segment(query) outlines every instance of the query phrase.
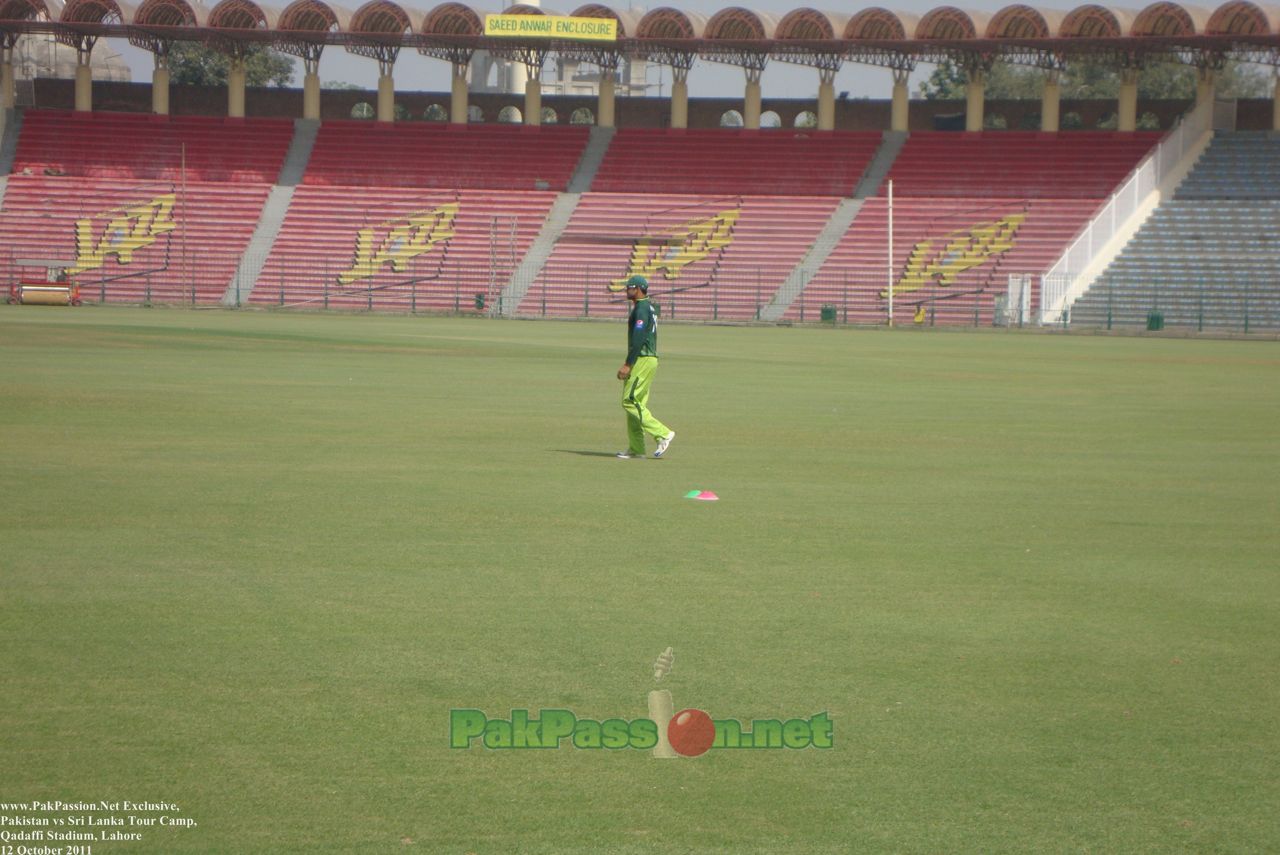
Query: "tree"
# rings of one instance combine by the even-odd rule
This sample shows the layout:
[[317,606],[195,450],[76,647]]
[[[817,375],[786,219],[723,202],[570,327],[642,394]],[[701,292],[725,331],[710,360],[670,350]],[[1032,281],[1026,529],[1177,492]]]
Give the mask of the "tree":
[[[180,85],[198,85],[227,86],[231,58],[202,44],[189,42],[175,42],[169,51],[169,66],[172,83]],[[246,85],[256,87],[268,86],[285,87],[291,84],[294,72],[294,60],[288,56],[255,43],[247,45],[245,49]]]
[[921,83],[918,90],[921,97],[927,100],[950,100],[963,99],[966,93],[967,75],[949,59],[943,59],[935,68],[927,80]]
[[[1120,80],[1117,69],[1102,59],[1084,57],[1070,59],[1061,76],[1061,98],[1069,100],[1118,99]],[[1189,100],[1196,96],[1196,72],[1193,67],[1175,63],[1153,62],[1141,69],[1138,79],[1139,98],[1154,100]],[[985,97],[989,99],[1037,99],[1041,97],[1047,73],[1040,69],[996,62],[987,76]],[[1266,72],[1256,66],[1228,61],[1218,76],[1216,91],[1224,97],[1261,98],[1270,95],[1271,81]],[[928,79],[919,86],[919,93],[927,100],[961,99],[965,97],[967,75],[948,58],[940,62]]]
[[1270,98],[1274,90],[1274,80],[1270,71],[1260,66],[1242,63],[1227,62],[1217,82],[1217,91],[1225,97],[1236,98]]

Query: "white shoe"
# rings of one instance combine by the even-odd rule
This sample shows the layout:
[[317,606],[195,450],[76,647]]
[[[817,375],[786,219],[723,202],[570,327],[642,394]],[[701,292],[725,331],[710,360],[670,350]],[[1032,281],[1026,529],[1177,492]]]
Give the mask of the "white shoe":
[[645,455],[642,453],[637,454],[627,450],[619,452],[614,456],[619,459],[644,459]]
[[662,458],[677,434],[672,430],[667,436],[659,440],[654,455],[655,458]]

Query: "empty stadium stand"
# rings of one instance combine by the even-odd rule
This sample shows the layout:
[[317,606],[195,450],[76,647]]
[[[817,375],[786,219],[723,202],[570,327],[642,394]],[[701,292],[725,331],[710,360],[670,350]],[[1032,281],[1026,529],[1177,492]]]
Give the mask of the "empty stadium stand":
[[528,191],[565,191],[588,142],[590,130],[586,125],[456,125],[440,123],[375,123],[364,121],[327,121],[322,125],[313,149],[304,183],[311,186],[351,186]]
[[1219,132],[1171,199],[1161,204],[1111,265],[1072,307],[1070,317],[1072,326],[1132,327],[1146,325],[1155,312],[1161,325],[1195,330],[1248,331],[1280,329],[1280,135],[1261,132]]
[[[567,191],[588,147],[589,127],[332,121],[321,124],[300,182],[273,243],[259,258],[245,258],[248,243],[293,137],[292,121],[27,110],[24,115],[0,215],[0,238],[27,258],[72,259],[87,300],[214,303],[227,292],[231,303],[404,311],[469,311],[497,309],[505,289],[524,315],[595,316],[621,313],[622,296],[610,287],[636,271],[647,275],[667,318],[760,319],[763,307],[785,320],[837,319],[882,324],[891,270],[899,322],[990,324],[1011,273],[1041,273],[1160,137],[1155,133],[1066,132],[914,133],[887,169],[894,186],[894,258],[889,259],[887,182],[863,206],[817,271],[798,268],[840,204],[862,181],[882,144],[881,133],[622,129],[601,141],[602,162],[544,263],[520,267],[559,193]],[[1220,291],[1259,292],[1252,305],[1258,325],[1270,311],[1256,284],[1275,275],[1274,226],[1280,201],[1271,135],[1226,136],[1205,158],[1223,158],[1217,173],[1237,176],[1233,185],[1192,177],[1166,211],[1167,233],[1146,246],[1162,259],[1104,279],[1111,318],[1121,283],[1133,290],[1159,273],[1197,278],[1196,306],[1214,306]],[[1186,255],[1231,255],[1234,261],[1168,267],[1178,254],[1170,240]],[[1098,289],[1076,305],[1076,322],[1097,322]],[[1152,296],[1138,290],[1131,317],[1144,319]],[[259,271],[253,283],[237,281],[236,269]],[[1162,290],[1160,297],[1173,312],[1174,293]],[[516,271],[534,280],[513,289]]]
[[14,165],[14,172],[138,181],[178,181],[274,184],[294,129],[292,119],[236,119],[202,116],[159,116],[124,113],[26,110]]
[[881,141],[880,132],[818,132],[801,130],[752,131],[717,129],[671,131],[663,129],[618,129],[591,190],[598,192],[640,192],[695,195],[726,194],[795,196],[812,195],[850,196]]
[[399,311],[472,311],[491,308],[532,242],[557,195],[552,192],[507,192],[476,190],[421,190],[402,187],[356,186],[318,186],[305,183],[297,189],[284,222],[252,292],[242,300],[254,304]]
[[890,271],[894,279],[895,323],[992,324],[998,299],[1007,294],[1009,274],[1037,274],[1048,268],[1090,216],[1159,139],[1159,134],[1072,132],[1056,134],[1005,132],[974,134],[927,132],[911,134],[888,174],[894,190],[893,261],[889,257],[887,181],[863,207],[849,230],[783,317],[792,320],[816,320],[823,314],[856,323],[883,323],[887,316]]
[[156,117],[148,115],[27,110],[0,212],[0,243],[9,248],[8,263],[24,258],[70,261],[87,299],[105,301],[215,303],[234,271],[286,153],[294,125],[288,120],[234,120],[205,117]]
[[981,197],[1065,199],[1070,198],[1105,199],[1161,137],[1159,132],[1124,133],[1081,131],[1054,133],[1000,131],[979,133],[913,132],[888,173],[898,197]]
[[650,279],[650,295],[668,318],[727,319],[755,319],[822,229],[840,200],[829,196],[666,195],[660,194],[585,193],[537,281],[531,283],[518,311],[529,315],[578,316],[618,314],[625,297],[608,289],[635,272]]
[[378,124],[339,120],[321,125],[303,179],[248,301],[255,304],[405,311],[472,311],[492,308],[540,229],[558,192],[566,189],[589,141],[587,126],[450,125],[419,123]]

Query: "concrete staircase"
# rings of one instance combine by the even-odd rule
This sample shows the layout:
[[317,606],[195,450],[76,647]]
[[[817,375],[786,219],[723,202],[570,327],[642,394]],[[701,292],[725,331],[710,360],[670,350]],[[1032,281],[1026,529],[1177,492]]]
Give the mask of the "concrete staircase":
[[782,318],[808,282],[822,267],[826,260],[854,221],[867,198],[875,195],[906,141],[907,133],[888,131],[883,134],[882,142],[855,189],[853,198],[842,199],[825,226],[804,256],[778,289],[771,302],[760,311],[760,321],[776,322]]
[[1100,277],[1071,307],[1071,326],[1142,327],[1157,312],[1164,327],[1241,332],[1280,330],[1280,135],[1264,132],[1219,132],[1171,199],[1162,202]]
[[773,322],[780,320],[808,282],[817,272],[853,222],[864,203],[865,199],[842,199],[830,218],[805,255],[784,281],[775,294],[772,301],[761,310],[759,320]]
[[575,173],[566,188],[569,193],[583,193],[589,191],[615,133],[615,129],[595,126],[591,128],[588,144],[584,150]]
[[297,186],[303,178],[320,125],[316,120],[296,119],[294,134],[275,186],[271,190],[251,239],[236,271],[221,300],[223,306],[237,307],[247,302],[283,223]]
[[2,202],[7,185],[7,178],[11,171],[16,154],[17,143],[21,125],[21,113],[14,109],[10,108],[4,110],[0,116],[0,202]]
[[572,218],[583,193],[588,192],[607,151],[614,134],[614,128],[591,127],[590,137],[566,192],[558,195],[547,216],[538,235],[511,276],[499,299],[499,312],[505,315],[512,315],[542,271],[558,240]]
[[863,199],[876,195],[879,188],[887,176],[893,164],[906,142],[908,133],[900,131],[886,131],[883,135],[881,144],[854,192],[854,198]]

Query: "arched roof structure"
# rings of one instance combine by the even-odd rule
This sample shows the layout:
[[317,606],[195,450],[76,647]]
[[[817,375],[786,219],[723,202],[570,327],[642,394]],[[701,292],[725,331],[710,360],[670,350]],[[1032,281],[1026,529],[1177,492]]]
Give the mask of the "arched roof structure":
[[619,11],[605,5],[597,3],[590,3],[575,10],[570,14],[575,17],[613,19],[617,22],[617,33],[619,38],[627,38],[635,34],[639,20],[635,13],[628,11]]
[[[414,29],[410,12],[400,5],[390,0],[371,0],[355,11],[348,26],[353,34],[386,36],[401,35]],[[425,17],[419,14],[419,18]]]
[[421,31],[425,36],[478,37],[484,33],[483,21],[475,10],[461,2],[448,2],[434,8],[424,19]]
[[1167,0],[1162,0],[1145,7],[1137,16],[1129,34],[1136,37],[1150,36],[1159,37],[1172,37],[1193,35],[1197,33],[1197,17],[1202,25],[1207,23],[1207,14],[1193,15],[1191,9]]
[[[1057,28],[1049,22],[1050,13],[1045,13],[1028,6],[1020,4],[1006,7],[998,11],[987,24],[985,36],[989,39],[1043,39],[1049,37]],[[1053,24],[1060,23],[1062,13],[1056,13]]]
[[844,39],[852,40],[905,41],[915,33],[920,21],[918,16],[904,14],[877,7],[872,7],[858,12],[851,17],[844,31]]
[[1206,28],[1206,33],[1212,35],[1226,34],[1233,35],[1257,35],[1280,32],[1280,9],[1273,7],[1268,9],[1260,7],[1246,0],[1226,3],[1216,9],[1211,15]]
[[[887,53],[927,61],[958,54],[1023,55],[1028,48],[1065,55],[1118,51],[1164,55],[1235,54],[1280,66],[1280,5],[1252,0],[1228,0],[1208,9],[1173,0],[1157,0],[1136,12],[1091,2],[1066,10],[1050,10],[1028,3],[1012,3],[989,14],[943,4],[917,15],[877,6],[830,12],[800,5],[777,16],[740,6],[728,6],[709,16],[671,6],[661,6],[641,15],[600,2],[589,2],[574,11],[580,17],[612,17],[618,21],[618,42],[590,46],[595,52],[647,57],[676,64],[691,56],[754,64],[769,56],[816,64],[815,58],[868,61]],[[401,46],[411,46],[428,55],[449,59],[478,49],[582,54],[583,43],[566,40],[515,42],[483,35],[483,11],[464,0],[369,0],[351,12],[326,0],[224,0],[209,4],[187,0],[45,0],[0,0],[0,36],[11,41],[17,33],[40,32],[81,44],[102,36],[123,37],[145,46],[167,41],[212,41],[222,46],[242,40],[321,46],[334,43],[387,62]],[[549,10],[523,3],[507,7],[506,14],[553,14]]]
[[468,64],[474,52],[474,42],[484,34],[484,23],[478,12],[462,2],[445,2],[431,10],[424,18],[420,30],[424,41],[417,46],[420,53],[460,65]]
[[1269,33],[1280,34],[1280,6],[1260,7],[1245,0],[1238,2],[1230,2],[1218,7],[1210,18],[1207,30],[1207,34],[1262,35]]
[[60,20],[65,23],[88,24],[107,24],[122,23],[125,17],[120,5],[114,0],[69,0],[62,9]]
[[222,0],[209,13],[207,26],[213,29],[243,30],[266,29],[274,25],[276,16],[274,9],[269,16],[265,8],[249,0]]
[[198,19],[192,6],[183,0],[143,0],[134,14],[133,21],[139,25],[161,27],[187,27],[194,26]]
[[278,21],[278,28],[285,31],[314,33],[333,32],[350,26],[351,13],[339,7],[333,7],[319,0],[294,0],[280,14]]
[[771,16],[741,7],[730,7],[716,12],[707,22],[704,38],[714,41],[734,41],[741,42],[771,40],[774,36],[776,29],[776,20]]
[[841,16],[809,8],[800,8],[787,13],[778,23],[774,36],[780,40],[829,41],[833,40],[842,32],[847,21],[847,16]]
[[952,6],[942,6],[929,11],[920,20],[915,29],[914,38],[922,40],[936,39],[954,41],[970,40],[977,37],[978,28],[973,18],[964,11]]
[[1058,35],[1063,38],[1094,39],[1113,39],[1121,37],[1132,23],[1132,16],[1125,14],[1122,20],[1121,13],[1097,5],[1090,4],[1078,7],[1065,15],[1058,31]]
[[48,20],[52,18],[49,7],[43,0],[3,0],[0,4],[0,20],[24,21],[29,20]]
[[636,33],[637,39],[652,40],[690,40],[702,38],[706,25],[706,17],[696,13],[689,13],[670,7],[660,7],[645,14],[640,20]]

